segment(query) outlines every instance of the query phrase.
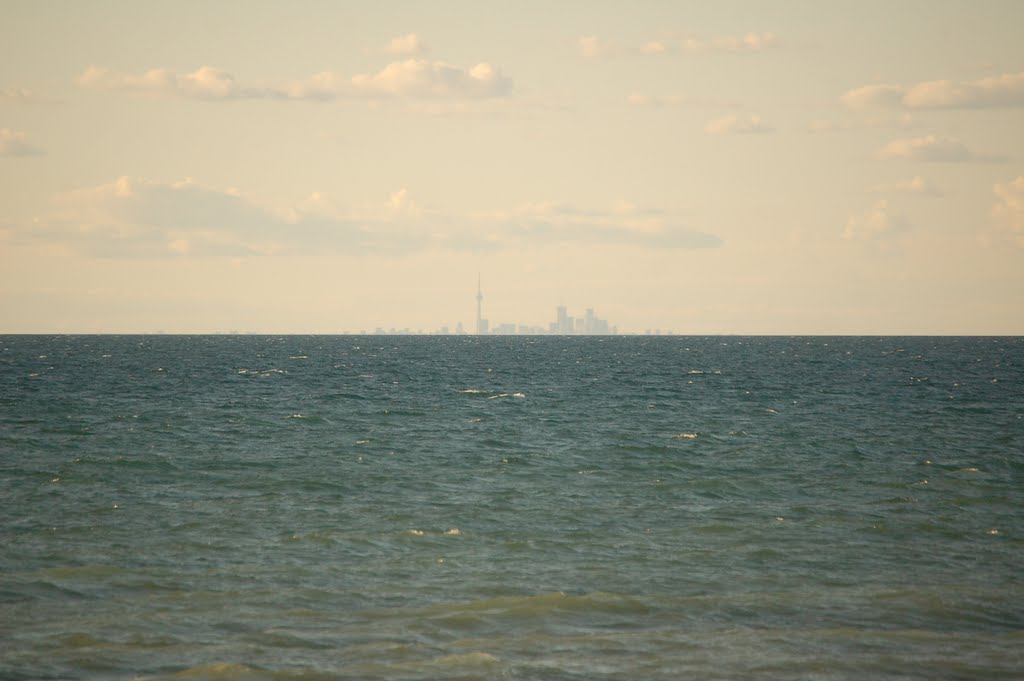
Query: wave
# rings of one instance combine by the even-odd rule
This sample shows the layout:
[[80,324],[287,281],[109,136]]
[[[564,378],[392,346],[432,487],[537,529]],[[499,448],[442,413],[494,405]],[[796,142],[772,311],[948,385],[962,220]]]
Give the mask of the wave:
[[403,531],[402,534],[413,536],[422,536],[433,535],[437,536],[441,535],[448,536],[457,536],[462,535],[462,531],[458,527],[453,527],[440,532],[417,529],[408,529]]
[[473,667],[494,665],[501,661],[495,656],[486,652],[476,651],[474,652],[447,655],[436,658],[429,663],[433,666],[446,667],[464,667],[468,666]]
[[[167,675],[147,677],[147,681],[165,680],[169,681],[176,680],[219,681],[258,681],[290,678],[282,672],[276,673],[239,663],[214,662],[195,666]],[[292,678],[301,678],[301,676],[292,676]]]
[[462,394],[478,396],[488,399],[515,398],[525,398],[526,394],[520,391],[510,392],[494,390],[474,389],[464,389],[459,391]]
[[237,371],[237,374],[261,377],[268,377],[276,375],[287,374],[288,371],[274,368],[261,370],[259,369],[252,369],[242,368]]
[[[515,596],[499,596],[463,602],[433,604],[418,608],[402,609],[400,614],[420,620],[444,620],[511,619],[515,620],[530,619],[541,619],[557,613],[640,615],[650,612],[650,606],[638,598],[607,592],[595,592],[588,594],[574,595],[557,591],[542,594]],[[378,617],[390,619],[400,612],[389,610],[377,612]]]

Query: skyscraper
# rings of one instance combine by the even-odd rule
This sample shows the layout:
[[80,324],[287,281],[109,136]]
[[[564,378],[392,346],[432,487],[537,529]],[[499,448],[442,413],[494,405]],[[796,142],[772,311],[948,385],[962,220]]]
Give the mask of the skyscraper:
[[576,332],[575,325],[575,321],[573,317],[568,315],[566,305],[559,305],[557,308],[557,315],[554,333],[562,335],[571,335]]

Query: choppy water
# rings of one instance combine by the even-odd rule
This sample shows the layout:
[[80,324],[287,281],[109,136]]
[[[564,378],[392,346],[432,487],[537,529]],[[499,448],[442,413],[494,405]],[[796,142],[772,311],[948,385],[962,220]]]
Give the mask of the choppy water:
[[1024,677],[1024,341],[1019,338],[471,337],[52,337],[0,336],[0,679],[1018,679]]

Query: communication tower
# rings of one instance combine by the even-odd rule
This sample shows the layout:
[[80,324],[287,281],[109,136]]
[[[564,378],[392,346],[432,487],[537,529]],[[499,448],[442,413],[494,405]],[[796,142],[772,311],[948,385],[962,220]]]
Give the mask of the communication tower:
[[482,302],[483,298],[480,275],[478,273],[478,291],[476,297],[477,302],[476,321],[476,334],[486,334],[486,321],[482,317]]

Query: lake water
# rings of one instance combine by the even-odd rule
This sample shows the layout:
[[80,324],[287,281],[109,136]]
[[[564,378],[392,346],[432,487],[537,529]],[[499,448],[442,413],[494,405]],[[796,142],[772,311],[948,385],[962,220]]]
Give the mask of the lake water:
[[171,336],[0,336],[0,679],[37,679],[1021,679],[1024,673],[1024,338]]

